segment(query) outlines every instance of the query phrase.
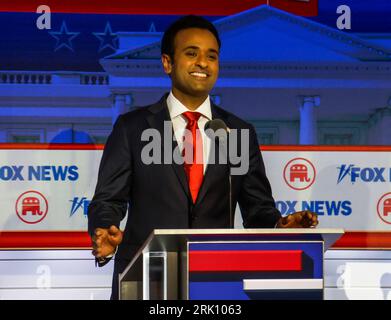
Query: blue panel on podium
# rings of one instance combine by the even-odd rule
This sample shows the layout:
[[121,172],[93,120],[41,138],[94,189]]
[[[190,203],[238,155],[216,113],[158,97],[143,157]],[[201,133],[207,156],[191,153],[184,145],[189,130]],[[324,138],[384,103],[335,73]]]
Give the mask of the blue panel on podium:
[[308,300],[319,300],[323,299],[323,290],[320,289],[316,290],[298,290],[294,289],[288,290],[260,290],[248,292],[243,290],[243,283],[239,281],[234,282],[191,282],[189,285],[189,299],[192,300],[281,300],[285,299],[292,300],[299,300],[303,299]]

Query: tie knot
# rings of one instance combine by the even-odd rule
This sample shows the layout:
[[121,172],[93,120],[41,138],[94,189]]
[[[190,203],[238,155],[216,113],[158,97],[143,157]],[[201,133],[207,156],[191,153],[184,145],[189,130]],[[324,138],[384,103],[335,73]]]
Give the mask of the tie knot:
[[184,112],[183,114],[186,119],[187,119],[188,123],[190,123],[197,122],[199,119],[201,115],[201,113],[197,112]]

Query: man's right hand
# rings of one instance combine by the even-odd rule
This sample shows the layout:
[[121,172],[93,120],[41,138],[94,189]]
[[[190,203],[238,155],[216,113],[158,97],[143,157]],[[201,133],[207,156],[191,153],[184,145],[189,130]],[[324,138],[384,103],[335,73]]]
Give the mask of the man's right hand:
[[105,228],[99,228],[95,229],[94,235],[92,237],[93,245],[93,249],[92,254],[97,258],[104,258],[111,254],[114,254],[117,247],[122,241],[123,236],[122,231],[117,228],[116,226],[112,225],[109,229]]

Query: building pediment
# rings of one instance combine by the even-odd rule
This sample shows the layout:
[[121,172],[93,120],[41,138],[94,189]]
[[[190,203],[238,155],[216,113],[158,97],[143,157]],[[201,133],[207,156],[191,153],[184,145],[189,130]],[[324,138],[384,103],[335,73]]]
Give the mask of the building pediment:
[[[222,42],[221,57],[221,62],[241,62],[245,61],[257,63],[274,62],[332,62],[391,61],[391,52],[382,46],[369,42],[351,34],[328,27],[305,18],[293,15],[275,8],[264,5],[253,9],[215,21],[214,23],[219,31]],[[123,50],[101,60],[102,64],[108,66],[110,60],[125,60],[129,63],[145,60],[160,60],[160,40],[129,50]]]

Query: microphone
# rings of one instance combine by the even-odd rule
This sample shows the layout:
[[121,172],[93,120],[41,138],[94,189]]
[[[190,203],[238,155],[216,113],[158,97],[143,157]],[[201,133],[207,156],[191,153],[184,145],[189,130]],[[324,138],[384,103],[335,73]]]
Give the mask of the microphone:
[[[229,172],[229,208],[230,228],[234,228],[234,220],[232,204],[232,186],[231,169],[231,165],[229,160],[229,156],[228,147],[226,142],[228,137],[227,135],[230,131],[226,124],[223,120],[219,119],[213,119],[208,121],[205,125],[204,129],[206,134],[210,139],[214,139],[218,138],[219,141],[222,141],[225,146],[227,161]],[[220,151],[220,144],[219,149]]]
[[222,119],[214,119],[213,120],[209,120],[205,125],[204,129],[207,136],[211,139],[213,139],[218,138],[224,142],[226,142],[227,138],[227,133],[231,132],[230,131],[230,130]]
[[[223,120],[219,119],[211,119],[213,120],[209,120],[205,125],[205,131],[209,129],[210,129],[214,132],[215,132],[220,129],[223,129],[224,131],[229,133],[229,129]],[[211,137],[210,134],[210,130],[208,136]]]

